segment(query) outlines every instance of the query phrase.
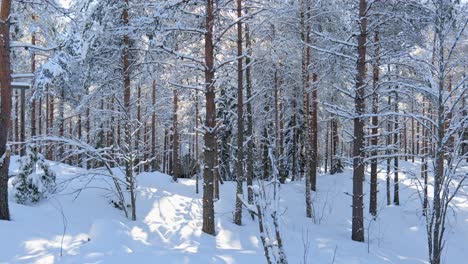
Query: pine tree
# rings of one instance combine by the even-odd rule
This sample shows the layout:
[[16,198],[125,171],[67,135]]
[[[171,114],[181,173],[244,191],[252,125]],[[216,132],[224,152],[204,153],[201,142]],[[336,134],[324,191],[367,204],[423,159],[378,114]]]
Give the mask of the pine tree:
[[363,151],[364,143],[364,121],[362,116],[365,112],[365,90],[366,68],[366,48],[367,26],[367,0],[359,0],[359,19],[360,33],[358,36],[358,46],[357,51],[358,55],[357,68],[357,74],[355,92],[355,107],[354,128],[353,155],[353,190],[352,213],[352,240],[363,242],[364,238],[363,194],[364,165],[364,155]]

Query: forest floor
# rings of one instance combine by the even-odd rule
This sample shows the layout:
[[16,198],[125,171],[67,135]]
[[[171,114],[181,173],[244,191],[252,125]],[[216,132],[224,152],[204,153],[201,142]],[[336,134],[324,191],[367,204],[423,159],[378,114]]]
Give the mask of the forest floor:
[[[12,222],[0,221],[0,263],[178,263],[194,263],[198,264],[215,263],[265,263],[257,224],[244,210],[243,227],[232,223],[235,200],[235,182],[227,182],[220,187],[221,199],[215,203],[217,237],[212,237],[201,232],[202,220],[202,207],[201,192],[195,195],[195,180],[182,179],[177,183],[172,182],[170,177],[161,173],[144,173],[138,176],[137,221],[125,219],[123,212],[112,207],[109,202],[108,179],[87,173],[82,169],[56,163],[52,168],[57,174],[60,192],[35,206],[25,206],[10,202]],[[351,242],[351,210],[352,172],[348,167],[344,173],[333,175],[319,175],[317,183],[318,190],[314,195],[315,222],[305,217],[304,182],[290,182],[281,186],[280,223],[284,242],[289,263],[354,264],[404,263],[408,264],[427,263],[427,246],[424,219],[421,214],[421,204],[412,175],[418,175],[419,164],[401,161],[400,206],[386,206],[385,173],[379,173],[379,214],[374,221],[368,211],[368,177],[365,183],[365,211],[366,243]],[[449,264],[465,263],[468,258],[467,242],[468,238],[468,187],[453,201],[454,208],[450,213],[446,237],[447,241],[443,262]],[[16,166],[13,159],[10,171],[14,172]]]

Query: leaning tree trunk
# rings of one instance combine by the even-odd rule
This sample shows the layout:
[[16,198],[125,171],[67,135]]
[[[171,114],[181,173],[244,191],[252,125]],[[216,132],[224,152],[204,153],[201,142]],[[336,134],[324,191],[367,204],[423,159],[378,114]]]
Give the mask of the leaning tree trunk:
[[364,226],[363,203],[363,190],[364,168],[364,154],[363,150],[364,144],[364,121],[362,116],[365,112],[365,89],[366,67],[366,48],[367,26],[367,0],[360,0],[359,9],[360,33],[358,37],[358,46],[357,50],[358,54],[356,83],[355,92],[355,105],[354,130],[353,161],[353,190],[352,213],[352,240],[363,242],[364,240]]
[[9,133],[11,110],[11,75],[10,52],[10,20],[11,0],[2,0],[0,8],[0,75],[0,105],[1,109],[0,116],[0,220],[10,220],[10,216],[8,204],[8,173],[10,157],[10,152],[7,147],[8,131]]

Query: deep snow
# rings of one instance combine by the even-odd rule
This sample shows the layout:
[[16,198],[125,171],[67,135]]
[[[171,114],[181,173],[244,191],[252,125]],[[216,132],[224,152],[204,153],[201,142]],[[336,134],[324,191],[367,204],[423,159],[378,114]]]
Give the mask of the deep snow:
[[[177,183],[172,182],[170,177],[161,173],[143,173],[138,176],[137,221],[133,222],[125,218],[123,212],[112,207],[108,201],[109,192],[102,188],[108,185],[105,178],[93,175],[83,176],[87,172],[82,169],[56,163],[52,166],[63,189],[55,195],[35,206],[25,206],[10,202],[12,222],[0,221],[0,263],[194,263],[198,264],[213,263],[265,263],[262,246],[258,234],[258,224],[244,211],[243,226],[236,226],[232,221],[235,198],[235,183],[227,182],[220,187],[221,199],[215,204],[217,237],[212,237],[201,232],[201,194],[195,194],[195,180],[182,179]],[[314,207],[316,223],[305,217],[304,182],[289,182],[281,187],[281,212],[280,223],[289,263],[316,263],[355,264],[403,263],[408,264],[426,263],[427,253],[425,228],[419,199],[413,182],[405,177],[405,173],[400,173],[400,206],[386,206],[384,173],[379,174],[379,215],[374,221],[368,213],[368,178],[365,183],[366,243],[351,242],[351,197],[348,193],[352,190],[351,170],[347,169],[344,173],[335,175],[320,175],[317,184],[318,192],[314,194]],[[449,221],[446,250],[443,259],[446,264],[467,263],[468,255],[468,188],[464,188],[454,202],[455,207]],[[401,161],[401,166],[408,174],[418,173],[419,165]],[[10,170],[14,173],[16,164],[13,159]],[[86,189],[76,192],[86,184]]]

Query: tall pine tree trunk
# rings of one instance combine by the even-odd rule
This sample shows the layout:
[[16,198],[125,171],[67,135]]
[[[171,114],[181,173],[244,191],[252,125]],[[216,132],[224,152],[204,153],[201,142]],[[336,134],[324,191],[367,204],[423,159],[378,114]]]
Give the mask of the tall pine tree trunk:
[[16,142],[16,146],[14,149],[16,154],[19,154],[19,147],[18,142],[20,141],[19,136],[19,98],[20,100],[19,96],[18,91],[15,91],[14,94],[15,101],[14,106],[15,117],[14,120],[14,141]]
[[168,168],[167,164],[168,156],[168,143],[167,145],[168,139],[168,132],[167,128],[165,128],[164,132],[163,143],[164,141],[163,147],[163,151],[162,172],[164,173],[168,173]]
[[173,92],[173,105],[174,109],[173,116],[173,156],[172,154],[173,162],[173,169],[172,173],[173,173],[172,177],[173,181],[177,181],[180,174],[179,150],[179,143],[178,122],[178,97],[177,92],[175,89]]
[[213,0],[206,0],[205,35],[205,69],[204,73],[205,77],[205,89],[206,111],[205,125],[206,129],[204,136],[205,147],[204,156],[204,168],[203,203],[203,222],[202,231],[211,235],[215,235],[214,213],[213,194],[213,175],[216,164],[216,137],[215,133],[216,121],[216,114],[214,76],[215,71],[214,66],[214,45],[213,41],[214,19],[214,5]]
[[246,106],[247,116],[247,137],[248,139],[246,155],[247,155],[246,168],[246,176],[248,191],[248,203],[253,204],[254,195],[252,188],[249,187],[253,185],[254,168],[253,167],[253,116],[251,98],[252,100],[252,90],[251,69],[251,65],[250,67],[252,53],[251,46],[249,27],[248,23],[245,24],[246,46],[247,51],[246,64],[246,90],[247,102]]
[[311,102],[312,109],[311,110],[311,120],[310,124],[311,128],[311,155],[310,159],[311,163],[311,190],[316,192],[317,165],[318,167],[318,123],[317,119],[318,111],[318,97],[317,78],[317,74],[313,72],[312,82],[313,80],[313,89],[311,95],[312,95]]
[[371,181],[370,186],[370,203],[369,210],[372,215],[376,217],[377,211],[377,171],[378,159],[376,158],[377,154],[376,150],[378,143],[378,109],[379,97],[377,89],[378,89],[379,73],[379,62],[378,58],[380,55],[378,46],[379,38],[377,30],[374,34],[374,44],[376,48],[374,61],[373,68],[373,83],[372,106],[372,113],[373,115],[371,119],[371,131],[372,135],[371,140],[372,151],[371,152],[371,168],[370,177]]
[[243,169],[244,153],[243,149],[244,139],[243,100],[243,57],[242,36],[242,24],[241,20],[242,16],[242,0],[237,0],[237,57],[237,112],[237,157],[236,168],[237,174],[236,203],[235,208],[234,223],[238,225],[242,225],[242,208],[243,182],[244,174]]
[[[387,147],[385,153],[388,157],[386,159],[386,197],[387,205],[391,205],[391,189],[390,191],[391,185],[391,181],[390,177],[391,169],[391,156],[390,158],[391,151]],[[388,118],[387,117],[386,123],[387,129],[386,127],[387,132],[386,139],[386,145],[389,146],[392,144],[392,139],[391,132],[392,128],[390,119]],[[390,107],[391,105],[391,96],[388,96],[387,106]]]
[[[124,101],[125,121],[124,128],[125,146],[126,156],[130,155],[125,162],[126,179],[129,186],[130,192],[131,205],[132,209],[131,218],[134,222],[136,219],[136,205],[135,186],[133,166],[134,166],[133,153],[132,155],[133,150],[132,145],[133,145],[132,136],[132,127],[130,98],[131,94],[130,77],[130,39],[128,35],[124,35],[123,44],[124,48],[123,49],[122,59],[123,67],[123,77],[124,83],[123,89]],[[129,0],[125,0],[125,5],[123,11],[123,22],[124,26],[128,26],[129,22],[129,15],[128,11],[129,5]]]
[[[139,164],[141,156],[140,142],[141,140],[141,85],[138,85],[137,88],[137,127],[135,132],[134,132],[136,136],[135,141],[135,152],[136,150],[135,159],[135,165]],[[138,167],[136,167],[137,173],[141,169],[139,165]]]
[[152,87],[152,105],[151,126],[151,159],[154,159],[151,163],[151,168],[154,172],[157,168],[156,149],[156,109],[155,111],[156,103],[156,80],[153,80]]
[[25,148],[24,143],[26,140],[26,128],[25,130],[26,123],[26,119],[25,115],[26,115],[25,111],[26,107],[26,98],[25,89],[21,89],[20,94],[21,109],[20,110],[20,142],[21,140],[20,149],[20,155],[23,156],[25,155]]
[[302,73],[303,95],[304,101],[303,105],[304,109],[305,136],[304,144],[306,144],[306,160],[305,187],[306,217],[311,218],[312,216],[311,189],[311,176],[313,168],[312,167],[311,156],[312,158],[312,148],[311,144],[312,140],[312,136],[309,129],[310,122],[309,115],[309,108],[310,102],[309,98],[310,76],[308,67],[310,60],[310,35],[309,37],[310,30],[309,26],[310,12],[310,5],[309,0],[303,0],[301,10],[301,37],[305,44],[302,56]]
[[[30,119],[31,123],[31,138],[34,138],[36,135],[36,106],[36,102],[35,98],[34,91],[35,90],[31,89],[31,101],[30,99],[31,105],[31,115]],[[35,74],[36,67],[36,63],[34,51],[33,51],[31,59],[31,72]],[[34,32],[31,38],[31,45],[36,45],[36,38]],[[35,16],[33,14],[32,16],[32,20],[35,20]]]
[[7,145],[7,141],[10,124],[11,108],[11,75],[10,52],[10,20],[11,0],[2,0],[0,7],[1,8],[0,13],[0,105],[1,109],[0,116],[0,220],[10,220],[10,216],[8,204],[8,173],[10,158],[10,153]]
[[[54,120],[54,96],[51,94],[49,94],[48,97],[48,111],[47,124],[48,122],[47,128],[47,132],[46,130],[47,135],[51,135],[53,134]],[[52,160],[53,158],[53,147],[51,144],[48,148],[47,153],[47,159]]]
[[197,168],[196,169],[196,189],[195,191],[198,195],[199,191],[199,176],[200,172],[199,157],[199,133],[198,129],[199,125],[199,98],[198,93],[199,92],[195,91],[195,139],[195,160]]
[[[393,201],[394,205],[399,205],[399,155],[396,154],[400,152],[399,127],[399,122],[398,115],[395,115],[394,128],[394,142],[396,150],[395,148],[394,153],[395,153],[394,162],[394,197]],[[399,110],[398,105],[399,101],[398,96],[398,94],[395,90],[395,113],[397,114]]]
[[363,190],[364,168],[364,155],[363,151],[364,143],[364,121],[362,116],[365,112],[365,90],[366,68],[366,49],[367,27],[367,0],[359,0],[359,13],[360,33],[358,36],[358,46],[357,51],[358,55],[355,94],[355,107],[354,128],[353,163],[353,191],[352,214],[352,240],[363,242],[364,240],[364,226],[363,203]]

